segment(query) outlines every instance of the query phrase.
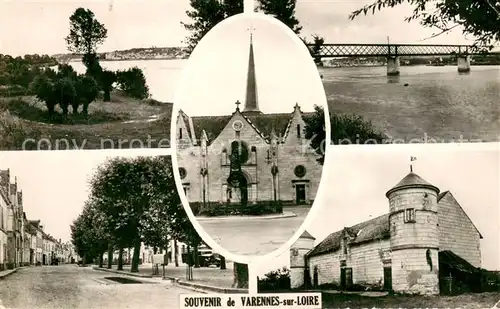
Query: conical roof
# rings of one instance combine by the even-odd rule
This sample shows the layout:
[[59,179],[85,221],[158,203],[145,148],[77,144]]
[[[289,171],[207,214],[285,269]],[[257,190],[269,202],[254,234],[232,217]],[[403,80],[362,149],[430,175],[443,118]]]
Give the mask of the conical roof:
[[389,195],[395,191],[408,188],[427,188],[436,191],[436,193],[439,193],[439,189],[435,186],[429,183],[418,175],[412,172],[409,173],[391,189],[386,193],[386,197],[390,196]]
[[261,113],[258,106],[258,100],[256,80],[255,67],[254,53],[253,48],[252,36],[250,36],[250,41],[249,58],[247,76],[246,99],[243,111],[245,113],[255,113],[259,114]]
[[309,232],[305,231],[304,231],[302,235],[298,238],[303,238],[315,240],[315,239]]

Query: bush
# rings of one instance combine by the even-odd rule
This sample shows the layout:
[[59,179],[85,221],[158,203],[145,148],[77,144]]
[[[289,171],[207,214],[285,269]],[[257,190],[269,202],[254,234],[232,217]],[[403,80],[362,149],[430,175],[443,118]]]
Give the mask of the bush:
[[385,135],[377,130],[370,121],[366,121],[360,116],[352,114],[353,115],[344,115],[330,114],[331,130],[331,139],[333,144],[352,144],[356,143],[365,144],[382,144],[385,138]]
[[14,85],[10,86],[0,87],[0,96],[4,97],[8,97],[23,96],[29,95],[32,93],[28,89],[22,86],[18,85]]
[[211,217],[218,216],[252,215],[258,216],[259,215],[282,213],[283,209],[282,203],[280,202],[268,201],[270,202],[258,202],[255,204],[249,204],[245,205],[237,204],[228,204],[208,202],[204,206],[202,202],[190,203],[191,210],[192,210],[194,215],[199,215]]
[[146,83],[146,79],[144,74],[142,70],[138,67],[134,67],[124,71],[116,71],[117,82],[120,89],[124,91],[130,96],[134,98],[140,99],[144,99],[149,97],[149,89]]
[[273,292],[287,290],[291,289],[290,272],[289,268],[284,267],[283,268],[270,272],[265,275],[263,279],[259,278],[258,283],[258,292]]

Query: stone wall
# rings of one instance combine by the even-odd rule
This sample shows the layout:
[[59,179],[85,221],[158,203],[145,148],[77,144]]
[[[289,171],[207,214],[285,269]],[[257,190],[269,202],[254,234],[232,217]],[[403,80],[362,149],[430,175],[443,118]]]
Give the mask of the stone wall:
[[392,280],[393,290],[397,292],[411,294],[424,294],[428,295],[435,294],[439,294],[439,282],[438,275],[439,271],[438,254],[438,250],[431,250],[432,269],[427,260],[426,249],[406,249],[402,250],[393,251],[391,255],[392,261]]
[[383,266],[382,257],[386,257],[390,244],[388,240],[375,241],[350,247],[349,254],[344,257],[339,250],[335,252],[313,257],[309,259],[309,267],[312,279],[314,272],[314,268],[318,267],[318,284],[332,283],[340,286],[340,260],[345,258],[347,268],[352,268],[352,274],[353,284],[359,284],[369,286],[379,285],[383,284]]
[[460,206],[451,193],[447,193],[439,202],[438,206],[439,208],[439,246],[440,250],[450,250],[456,254],[463,258],[476,267],[481,267],[480,235],[475,227],[464,211]]

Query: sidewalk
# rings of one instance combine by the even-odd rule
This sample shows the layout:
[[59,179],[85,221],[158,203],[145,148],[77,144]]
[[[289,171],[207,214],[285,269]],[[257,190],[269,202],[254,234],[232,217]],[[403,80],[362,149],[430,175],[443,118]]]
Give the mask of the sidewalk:
[[18,271],[19,268],[14,268],[16,269],[12,269],[0,271],[0,279],[2,279]]
[[166,282],[171,282],[181,286],[196,289],[213,292],[224,293],[247,293],[246,289],[232,289],[233,279],[233,274],[232,263],[227,263],[227,270],[221,270],[218,268],[192,268],[193,280],[189,281],[186,280],[186,270],[187,266],[183,264],[176,267],[173,265],[169,265],[165,267],[165,275],[163,279],[163,267],[159,266],[159,276],[153,276],[152,272],[153,272],[151,264],[139,265],[139,273],[130,273],[130,265],[123,265],[123,271],[118,271],[115,264],[112,269],[100,268],[94,265],[94,269],[102,271],[106,271],[130,276],[156,280],[165,279]]

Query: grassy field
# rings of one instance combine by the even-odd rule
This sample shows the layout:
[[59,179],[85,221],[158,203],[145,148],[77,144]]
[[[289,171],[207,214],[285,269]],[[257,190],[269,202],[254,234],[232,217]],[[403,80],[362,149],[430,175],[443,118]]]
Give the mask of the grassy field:
[[322,297],[323,301],[322,308],[327,308],[331,309],[336,308],[422,308],[450,308],[477,309],[492,308],[500,299],[500,292],[491,293],[466,294],[455,296],[394,296],[370,297],[353,294],[331,294],[323,293]]
[[170,121],[172,110],[172,104],[159,102],[152,100],[137,100],[126,97],[117,92],[112,94],[112,102],[95,101],[89,107],[89,116],[71,115],[64,122],[60,116],[49,118],[46,108],[43,103],[32,97],[0,98],[0,150],[61,150],[70,149],[165,148],[169,146],[170,134]]

